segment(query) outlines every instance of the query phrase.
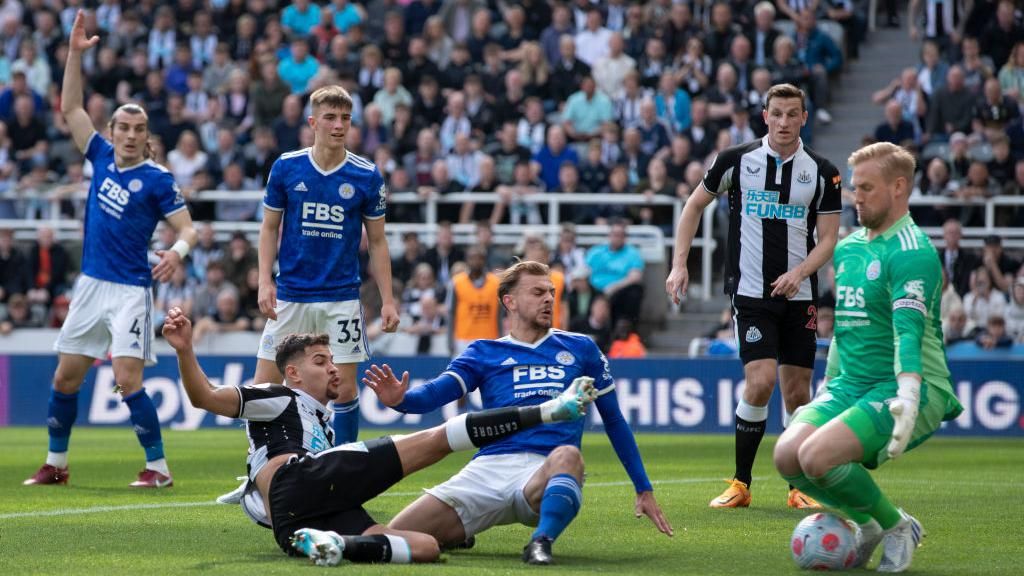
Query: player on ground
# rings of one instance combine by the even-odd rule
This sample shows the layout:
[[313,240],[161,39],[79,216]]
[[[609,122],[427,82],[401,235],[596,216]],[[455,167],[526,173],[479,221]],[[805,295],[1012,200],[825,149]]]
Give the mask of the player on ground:
[[413,434],[334,446],[329,403],[341,393],[341,373],[333,362],[332,338],[325,334],[285,335],[278,344],[275,360],[286,384],[258,384],[241,387],[213,388],[201,369],[192,346],[192,325],[178,308],[171,309],[165,322],[162,334],[178,354],[180,375],[192,405],[223,416],[245,419],[250,448],[247,460],[248,480],[241,506],[254,521],[273,530],[278,545],[285,551],[305,554],[318,564],[333,565],[344,559],[359,562],[427,562],[436,560],[439,553],[436,539],[426,534],[385,528],[371,518],[362,505],[411,473],[437,462],[452,451],[484,446],[543,423],[578,420],[597,395],[591,378],[578,377],[565,392],[538,406],[499,409],[458,416],[443,425]]
[[[607,361],[589,337],[551,329],[554,292],[547,265],[524,260],[502,272],[498,295],[511,320],[510,334],[502,339],[474,341],[438,378],[408,391],[408,371],[398,380],[388,365],[371,367],[362,382],[373,389],[384,404],[406,413],[427,413],[479,389],[485,409],[538,405],[560,394],[578,377],[594,378],[598,392],[596,403],[609,438],[636,489],[635,514],[648,516],[660,531],[671,536],[673,531],[655,499],[632,432],[620,411]],[[428,532],[444,545],[458,544],[496,524],[521,523],[537,527],[523,553],[523,560],[531,564],[551,564],[551,545],[577,514],[581,506],[584,465],[580,451],[583,421],[543,426],[487,446],[452,479],[432,489],[393,518],[390,528]]]
[[[69,314],[54,347],[60,353],[48,409],[49,449],[45,464],[24,484],[66,484],[69,477],[67,454],[71,430],[77,416],[79,387],[96,360],[111,354],[117,388],[130,411],[132,423],[146,457],[145,467],[131,487],[170,487],[173,481],[165,459],[159,421],[153,402],[141,385],[144,365],[154,365],[151,280],[168,281],[198,238],[184,199],[169,172],[150,159],[148,119],[145,111],[136,104],[124,104],[114,112],[109,124],[111,143],[98,134],[83,107],[82,53],[99,43],[100,37],[86,37],[81,11],[77,14],[72,28],[62,90],[61,109],[76,145],[93,164],[93,177],[88,197],[84,229],[82,273],[75,286]],[[150,270],[146,253],[155,228],[163,218],[178,232],[178,240],[169,250],[157,252],[161,261]]]
[[828,383],[811,403],[799,410],[775,447],[775,465],[785,479],[828,505],[839,508],[858,524],[858,566],[866,565],[879,542],[884,546],[878,571],[897,572],[907,569],[923,534],[920,522],[896,507],[886,498],[867,471],[920,445],[938,429],[942,421],[956,418],[963,409],[954,394],[946,361],[940,319],[942,280],[941,263],[927,235],[920,230],[909,214],[908,201],[913,185],[915,160],[909,152],[891,143],[877,143],[859,150],[850,156],[857,213],[863,228],[844,239],[835,250],[836,282],[835,335],[828,362]]
[[[753,463],[766,428],[768,405],[778,375],[787,414],[809,402],[816,343],[817,270],[831,258],[837,239],[841,207],[840,176],[835,166],[803,145],[798,133],[807,120],[804,91],[785,83],[769,89],[762,114],[769,131],[763,139],[722,151],[685,205],[677,228],[672,269],[666,281],[666,290],[678,305],[688,285],[687,259],[703,210],[715,199],[725,195],[729,203],[729,226],[724,289],[731,297],[746,385],[736,411],[735,473],[728,489],[708,504],[714,508],[749,507]],[[818,508],[817,503],[790,485],[788,505],[795,508]]]

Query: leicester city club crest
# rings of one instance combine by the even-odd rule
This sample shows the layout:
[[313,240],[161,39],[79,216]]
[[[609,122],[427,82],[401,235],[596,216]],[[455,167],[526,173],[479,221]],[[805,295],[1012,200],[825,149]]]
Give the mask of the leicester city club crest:
[[143,184],[140,179],[131,179],[128,184],[128,188],[132,193],[136,193],[142,190]]
[[574,364],[575,358],[570,352],[563,350],[556,355],[556,361],[561,364],[566,366]]
[[348,183],[343,183],[339,188],[339,194],[341,198],[346,200],[351,198],[355,195],[355,191],[352,185]]
[[866,270],[866,276],[868,280],[876,280],[880,275],[881,269],[881,265],[880,260],[876,259],[870,262]]

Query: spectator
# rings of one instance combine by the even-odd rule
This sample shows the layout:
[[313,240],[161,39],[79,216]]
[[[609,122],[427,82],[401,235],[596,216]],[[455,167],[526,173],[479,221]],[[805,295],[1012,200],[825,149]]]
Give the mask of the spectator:
[[31,304],[38,304],[49,306],[54,297],[67,291],[69,287],[70,276],[72,271],[72,264],[66,249],[60,244],[55,242],[53,229],[46,227],[40,227],[37,231],[37,238],[30,250],[28,261],[30,274],[30,287],[26,294]]
[[970,335],[967,327],[968,321],[966,313],[962,305],[954,305],[950,310],[947,319],[943,321],[942,326],[944,340],[944,344],[947,346],[970,339]]
[[168,311],[174,307],[179,307],[185,315],[191,318],[195,295],[195,287],[194,280],[187,275],[185,267],[177,266],[173,273],[170,281],[159,283],[156,287],[155,312],[154,325],[161,325]]
[[427,19],[424,31],[424,39],[426,46],[426,55],[429,60],[437,70],[443,70],[448,67],[455,44],[451,37],[446,32],[443,21],[440,16],[436,15]]
[[[217,221],[236,222],[255,221],[259,213],[261,206],[259,200],[243,200],[218,200],[215,204],[215,213]],[[220,191],[231,192],[252,191],[260,188],[259,184],[252,180],[245,177],[244,165],[240,162],[231,162],[224,171],[222,180],[216,189]]]
[[319,5],[308,0],[294,0],[282,11],[281,18],[281,24],[284,29],[290,36],[297,37],[305,37],[309,35],[313,28],[319,24],[321,20],[320,14],[321,10]]
[[[307,124],[303,115],[303,107],[301,98],[294,94],[290,94],[284,100],[279,117],[271,124],[275,139],[279,148],[283,150],[299,150],[299,134],[300,128]],[[365,145],[366,139],[364,136],[364,149],[369,155],[373,150],[367,150]]]
[[200,318],[195,324],[193,336],[193,341],[197,343],[202,341],[207,334],[226,333],[251,330],[252,324],[251,320],[241,308],[239,293],[235,288],[227,288],[220,291],[216,296],[216,311],[210,316]]
[[599,131],[603,123],[610,121],[615,117],[612,102],[608,95],[596,90],[595,80],[591,77],[585,75],[580,86],[580,90],[572,95],[566,103],[562,116],[563,120],[562,125],[565,130],[565,134],[573,141],[584,141],[599,135]]
[[645,89],[640,85],[640,73],[632,70],[624,79],[622,88],[614,98],[613,102],[614,108],[614,118],[617,123],[623,126],[635,126],[640,119],[640,104],[649,97],[650,90]]
[[[656,37],[661,40],[666,54],[675,55],[675,44],[672,39],[676,36],[683,38],[688,37],[689,33],[685,28],[690,25],[690,14],[688,5],[681,5],[685,12],[681,28],[675,29],[671,15],[668,23],[661,19],[662,26],[648,27],[648,22],[645,21],[644,7],[640,4],[632,3],[626,10],[626,22],[620,31],[626,44],[625,52],[636,59],[644,52],[647,40],[652,37]],[[673,2],[673,8],[677,5]]]
[[670,145],[670,131],[667,125],[658,117],[656,104],[653,99],[648,98],[641,103],[639,120],[635,126],[641,137],[641,150],[646,156],[651,157],[658,154],[667,153]]
[[408,52],[401,63],[402,77],[405,83],[411,86],[418,86],[425,77],[431,77],[435,79],[440,76],[440,72],[437,66],[428,58],[427,45],[423,38],[416,36],[409,39]]
[[228,289],[237,291],[234,285],[226,279],[225,266],[222,260],[211,260],[206,268],[205,279],[199,286],[196,291],[193,311],[195,320],[213,316],[217,309],[217,297],[220,292]]
[[958,293],[963,296],[970,290],[971,274],[980,264],[976,256],[961,249],[960,242],[962,235],[962,226],[958,220],[950,218],[943,225],[943,232],[944,248],[940,253],[944,267]]
[[926,133],[928,137],[941,141],[946,139],[955,132],[970,132],[975,97],[966,87],[964,83],[964,69],[957,65],[950,68],[946,78],[946,85],[935,92],[933,100],[930,104]]
[[603,18],[599,9],[595,6],[590,8],[586,15],[586,26],[575,34],[576,53],[579,59],[584,63],[592,67],[605,56],[609,54],[612,32],[603,26]]
[[877,91],[873,94],[872,99],[876,104],[887,104],[890,100],[894,99],[900,103],[902,119],[912,123],[915,129],[920,129],[924,124],[927,112],[927,105],[924,93],[920,87],[917,73],[914,68],[908,68],[903,69],[900,76],[892,81],[888,86]]
[[436,271],[437,283],[442,286],[446,286],[451,280],[451,266],[456,262],[464,260],[465,256],[463,250],[455,245],[451,221],[443,221],[438,224],[434,246],[426,250],[423,256],[423,261],[427,263]]
[[608,358],[643,358],[647,356],[647,351],[634,327],[633,323],[624,318],[617,321],[613,332],[612,341],[608,353]]
[[403,332],[410,334],[417,337],[416,353],[421,355],[431,353],[434,337],[444,334],[447,330],[447,320],[442,307],[433,293],[423,293],[417,302],[418,314],[412,317],[412,324],[403,327]]
[[270,127],[275,119],[279,116],[285,99],[291,92],[289,85],[279,76],[277,65],[271,60],[266,60],[259,65],[260,79],[252,84],[247,97],[242,88],[247,84],[247,77],[239,71],[230,74],[229,81],[231,89],[225,97],[225,108],[228,112],[228,116],[236,120],[237,134],[249,129],[245,118],[252,117],[248,124],[263,127]]
[[484,156],[476,147],[468,134],[458,133],[455,138],[455,145],[448,155],[446,160],[451,178],[461,186],[463,190],[475,190],[480,180],[480,165]]
[[[672,198],[676,196],[678,183],[668,177],[664,161],[659,157],[654,157],[648,164],[645,178],[638,183],[636,190],[648,200],[652,200],[658,196]],[[648,205],[632,206],[635,222],[662,227],[666,232],[670,231],[674,214],[673,206],[669,205],[652,206]]]
[[419,36],[422,32],[426,22],[429,17],[437,14],[440,10],[442,2],[438,0],[414,0],[406,5],[404,18],[405,30],[410,37]]
[[1016,278],[1012,286],[1010,302],[1005,311],[1006,327],[1007,332],[1011,338],[1020,343],[1024,343],[1024,276]]
[[244,286],[249,269],[257,267],[257,253],[246,235],[242,231],[237,231],[232,234],[223,260],[226,279],[235,287]]
[[[495,245],[493,241],[494,232],[491,223],[486,220],[481,220],[476,222],[475,229],[475,245],[483,249],[485,256],[485,265],[486,269],[491,271],[503,269],[511,257],[510,252],[504,247]],[[470,247],[466,254],[468,263]],[[453,269],[453,276],[456,274]],[[453,309],[449,305],[449,310]]]
[[638,320],[644,291],[642,283],[644,266],[644,262],[637,249],[626,243],[627,233],[627,224],[622,220],[615,220],[610,225],[608,243],[593,246],[587,253],[586,262],[591,271],[591,283],[609,298],[611,303],[613,323],[617,323],[619,319],[626,319],[634,322]]
[[8,300],[5,314],[0,319],[0,335],[6,335],[19,328],[37,328],[42,327],[42,322],[33,311],[27,298],[22,294],[12,294]]
[[598,89],[610,98],[617,97],[621,90],[622,83],[628,74],[636,70],[637,65],[634,59],[624,52],[624,43],[621,33],[616,32],[609,34],[608,53],[589,64],[593,65],[592,75]]
[[766,66],[771,59],[774,49],[774,42],[780,33],[775,27],[776,9],[769,0],[763,0],[754,5],[754,26],[747,36],[751,45],[753,62],[758,66]]
[[986,55],[981,54],[977,38],[965,37],[961,43],[962,60],[959,64],[963,70],[965,75],[964,83],[967,90],[977,97],[982,94],[984,82],[993,76],[995,68],[990,58]]
[[[580,303],[582,314],[571,317],[569,328],[571,331],[587,335],[591,338],[602,352],[608,353],[611,343],[612,330],[610,305],[607,298],[603,294],[593,292],[585,293],[586,287],[580,290],[570,291],[570,301],[573,302],[573,293],[576,297],[575,302]],[[572,286],[577,287],[590,286],[584,275],[573,275]]]
[[538,153],[544,145],[548,127],[541,99],[533,97],[525,100],[525,114],[517,121],[507,117],[505,122],[516,122],[517,141],[519,145],[528,149],[532,155]]
[[197,243],[190,253],[191,266],[189,266],[190,276],[202,283],[206,278],[206,272],[211,263],[219,261],[223,258],[223,249],[216,240],[214,229],[208,221],[197,224]]
[[[558,170],[563,162],[570,162],[578,165],[578,156],[573,148],[568,146],[565,132],[561,126],[551,125],[548,130],[545,146],[533,156],[534,170],[547,189],[555,189],[558,185]],[[593,84],[591,80],[590,86],[591,94],[593,94]]]
[[365,20],[365,11],[363,7],[347,0],[332,0],[326,9],[333,19],[333,25],[341,35],[348,33],[351,28],[360,24]]
[[679,85],[687,90],[692,95],[699,95],[708,84],[713,67],[712,58],[705,53],[704,43],[700,36],[693,36],[686,42],[686,50],[677,59],[676,66]]
[[555,69],[562,59],[561,44],[565,35],[572,39],[572,35],[575,31],[572,21],[572,15],[569,7],[564,4],[560,3],[555,5],[552,11],[552,21],[540,34],[539,41],[544,54],[551,66]]
[[624,164],[627,169],[628,181],[630,186],[636,186],[639,182],[642,176],[646,174],[648,164],[652,156],[643,153],[643,145],[642,134],[638,128],[627,128],[623,133],[622,154],[620,159],[620,163]]
[[402,234],[403,250],[401,255],[393,259],[392,264],[392,277],[404,285],[408,284],[413,275],[415,269],[423,260],[424,256],[424,252],[417,233],[413,231],[409,231]]
[[30,39],[26,38],[19,49],[19,57],[11,65],[11,70],[22,70],[26,76],[26,81],[30,89],[39,94],[48,94],[52,81],[52,77],[50,65],[47,61],[45,54],[39,54],[35,42]]
[[308,41],[302,38],[297,38],[291,42],[289,55],[280,61],[277,68],[279,77],[289,86],[292,94],[301,94],[305,92],[311,79],[317,74],[320,66],[315,57],[309,54],[309,46]]
[[767,66],[771,74],[771,84],[787,83],[809,91],[811,75],[809,67],[796,56],[796,43],[790,36],[780,36],[774,42],[772,59]]
[[25,256],[14,244],[13,230],[7,229],[0,229],[0,303],[6,303],[12,294],[24,294],[29,290],[31,283],[31,271]]
[[1007,331],[1006,320],[1001,316],[989,316],[985,328],[975,337],[975,343],[984,350],[992,350],[998,348],[1010,348],[1013,344],[1013,339],[1008,335]]
[[173,61],[174,51],[177,43],[174,11],[170,6],[164,5],[157,8],[155,19],[148,38],[148,64],[151,69],[163,69],[171,65]]
[[971,290],[963,297],[963,303],[968,321],[967,332],[986,326],[990,317],[1003,315],[1007,300],[1004,293],[994,288],[991,277],[987,269],[983,266],[974,270],[971,279]]
[[537,180],[529,163],[521,162],[515,166],[512,184],[499,186],[496,191],[500,199],[490,217],[490,222],[496,224],[505,221],[512,224],[522,224],[537,225],[542,223],[541,213],[538,204],[527,201],[527,199],[541,192],[545,187]]
[[916,132],[914,127],[911,123],[904,119],[902,107],[899,101],[893,98],[885,105],[885,120],[876,127],[874,134],[875,141],[882,142],[889,142],[900,146],[912,145],[916,143]]
[[257,180],[261,186],[265,185],[271,169],[279,154],[273,132],[270,128],[264,127],[254,128],[252,141],[244,150],[246,166],[246,177]]
[[411,276],[405,284],[400,300],[401,312],[414,320],[418,319],[422,313],[420,306],[421,298],[425,295],[433,296],[437,301],[444,301],[446,295],[444,289],[437,283],[433,269],[427,262],[419,261],[412,270]]
[[1019,103],[1024,102],[1024,40],[1015,44],[1008,60],[998,72],[998,78],[1002,91],[1005,95],[1015,99]]
[[40,115],[36,114],[33,103],[30,97],[26,95],[17,96],[14,107],[15,115],[9,127],[9,134],[12,152],[21,173],[27,173],[36,165],[45,167],[48,162],[47,154],[49,147],[46,135],[46,130]]
[[732,8],[728,2],[717,2],[711,6],[710,28],[706,31],[704,43],[706,53],[711,59],[713,63],[717,63],[725,59],[728,55],[729,48],[734,38],[742,33],[739,25],[734,22]]
[[843,65],[842,54],[832,39],[817,27],[816,18],[812,10],[803,10],[796,19],[796,30],[795,37],[797,48],[797,56],[811,71],[811,98],[817,108],[815,115],[816,119],[825,124],[831,123],[831,115],[826,109],[830,99],[829,88],[829,76],[837,74]]
[[185,131],[195,134],[198,130],[197,125],[185,116],[185,101],[183,96],[179,94],[170,94],[166,100],[166,114],[157,120],[152,121],[151,128],[152,133],[167,147],[176,147]]
[[587,155],[581,162],[578,168],[578,173],[580,188],[583,193],[594,193],[602,189],[606,184],[608,179],[609,171],[602,160],[603,145],[601,140],[593,139],[587,144]]
[[1005,293],[1009,293],[1014,284],[1014,275],[1020,267],[1021,263],[1005,254],[1003,249],[1001,236],[995,234],[991,234],[985,237],[981,264],[988,271],[994,288]]
[[939,45],[932,41],[925,41],[922,46],[921,55],[922,62],[918,71],[918,82],[926,97],[930,100],[944,85],[948,76],[949,64],[941,57]]
[[576,243],[577,234],[575,225],[571,223],[562,223],[559,237],[559,241],[555,249],[553,257],[553,262],[559,263],[567,275],[571,278],[577,271],[586,272],[586,278],[589,278],[589,270],[585,268],[585,251],[580,247]]
[[974,132],[985,137],[990,140],[998,136],[1005,136],[1006,126],[1015,119],[1020,116],[1019,107],[1016,99],[1003,95],[999,80],[994,77],[990,77],[984,81],[983,95],[977,99],[973,112],[973,128]]
[[731,65],[736,75],[736,81],[735,85],[737,90],[744,95],[752,89],[752,74],[755,66],[751,58],[751,49],[750,40],[745,36],[739,35],[734,37],[730,46],[729,57],[725,62]]
[[192,190],[195,176],[206,167],[209,159],[207,154],[200,147],[196,133],[190,130],[184,130],[177,141],[176,147],[168,153],[169,168],[179,186],[188,190]]

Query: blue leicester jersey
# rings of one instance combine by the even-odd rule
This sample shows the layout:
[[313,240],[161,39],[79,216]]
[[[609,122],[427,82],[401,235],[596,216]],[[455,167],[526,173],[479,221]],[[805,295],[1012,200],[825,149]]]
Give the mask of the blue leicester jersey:
[[91,277],[111,282],[139,286],[151,286],[152,278],[147,253],[153,233],[160,220],[187,209],[185,200],[169,171],[148,159],[132,167],[120,168],[116,166],[113,145],[95,132],[88,142],[85,156],[93,165],[93,174],[87,204],[84,226],[82,272]]
[[386,208],[386,186],[378,169],[370,161],[348,152],[341,165],[329,172],[325,172],[313,162],[311,147],[282,155],[273,165],[266,188],[264,205],[267,209],[282,212],[283,226],[279,253],[278,298],[285,301],[305,303],[355,300],[359,298],[360,276],[358,255],[363,219],[383,219]]
[[[466,393],[479,388],[484,409],[514,406],[528,406],[540,404],[559,394],[579,376],[591,376],[600,396],[614,390],[614,383],[606,359],[592,340],[584,335],[552,329],[549,334],[534,344],[520,342],[508,336],[495,340],[476,340],[460,356],[453,360],[445,372],[458,380]],[[482,448],[477,455],[504,454],[528,451],[545,455],[558,446],[568,444],[579,447],[584,426],[584,418],[574,422],[561,422],[536,426]]]

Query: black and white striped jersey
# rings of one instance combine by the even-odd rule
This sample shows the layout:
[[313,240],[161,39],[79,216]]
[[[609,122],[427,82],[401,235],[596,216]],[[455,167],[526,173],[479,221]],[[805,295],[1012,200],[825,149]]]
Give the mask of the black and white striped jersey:
[[246,428],[249,444],[247,464],[249,478],[253,480],[270,459],[280,454],[294,453],[301,457],[308,453],[317,453],[334,446],[334,433],[331,423],[334,412],[303,391],[276,384],[254,384],[237,388],[241,402],[239,418],[246,420]]
[[[827,160],[800,144],[797,150],[791,157],[784,159],[771,149],[766,136],[760,140],[727,149],[719,154],[704,177],[703,184],[709,193],[718,196],[725,193],[728,199],[729,223],[725,278],[725,290],[727,294],[763,299],[770,298],[772,281],[801,263],[815,246],[814,234],[817,215],[841,212],[841,177],[836,167]],[[798,294],[791,300],[817,300],[817,275],[813,274],[801,284]]]

